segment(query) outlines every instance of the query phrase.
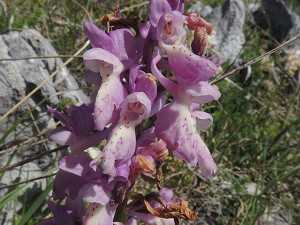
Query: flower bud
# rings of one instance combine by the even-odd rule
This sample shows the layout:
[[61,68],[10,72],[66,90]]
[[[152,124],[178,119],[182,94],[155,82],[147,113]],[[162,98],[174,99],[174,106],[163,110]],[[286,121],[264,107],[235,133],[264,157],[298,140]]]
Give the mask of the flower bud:
[[202,18],[198,13],[188,13],[185,18],[185,22],[187,25],[188,29],[193,30],[194,30],[198,27],[203,27],[205,28],[208,35],[210,35],[212,32],[213,26]]
[[194,32],[194,38],[191,44],[192,51],[196,54],[200,56],[206,55],[205,54],[207,49],[208,43],[208,36],[205,27],[196,27],[195,31]]
[[155,171],[155,166],[153,158],[151,156],[137,155],[134,160],[136,162],[132,162],[135,163],[137,167],[138,167],[144,171],[148,173],[154,173]]
[[158,161],[162,161],[166,159],[169,153],[168,148],[167,150],[166,143],[162,140],[158,140],[160,141],[153,142],[144,148],[141,152],[141,154],[145,155],[149,155],[153,157],[153,159]]

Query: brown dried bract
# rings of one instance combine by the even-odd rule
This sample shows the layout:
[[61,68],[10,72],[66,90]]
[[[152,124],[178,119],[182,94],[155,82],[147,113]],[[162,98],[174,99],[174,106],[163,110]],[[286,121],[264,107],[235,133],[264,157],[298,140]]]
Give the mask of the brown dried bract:
[[200,56],[206,55],[205,54],[207,50],[208,44],[208,36],[206,32],[206,28],[204,27],[197,27],[194,32],[194,38],[191,44],[192,50],[194,53]]
[[160,191],[162,188],[163,175],[162,166],[161,168],[162,164],[161,162],[156,162],[156,175],[157,187]]
[[213,29],[213,25],[204,20],[198,13],[187,13],[185,17],[185,22],[189,30],[194,30],[198,27],[205,27],[207,34],[209,35],[211,34]]
[[128,187],[127,182],[117,181],[112,191],[112,196],[110,200],[110,206],[112,207],[122,202],[125,198],[126,193],[128,189]]
[[142,155],[137,155],[136,158],[136,160],[141,169],[145,172],[152,174],[155,172],[155,168],[153,162],[151,161],[146,157]]
[[138,16],[135,12],[131,12],[126,18],[119,18],[118,15],[120,13],[116,13],[116,11],[115,11],[114,15],[106,15],[100,18],[100,20],[104,27],[105,26],[109,26],[109,30],[114,30],[124,28],[133,28],[137,33],[138,31],[138,26],[139,20],[140,20]]
[[144,199],[144,203],[148,211],[155,216],[162,218],[171,218],[184,219],[195,220],[196,218],[196,213],[192,211],[192,210],[188,208],[188,202],[186,201],[182,201],[178,203],[171,204],[167,204],[165,207],[153,208],[149,203],[149,202]]

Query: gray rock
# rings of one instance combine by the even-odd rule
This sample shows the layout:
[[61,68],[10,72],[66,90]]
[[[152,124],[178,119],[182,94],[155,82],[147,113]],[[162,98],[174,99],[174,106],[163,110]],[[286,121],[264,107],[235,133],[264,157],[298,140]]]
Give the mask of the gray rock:
[[243,32],[243,28],[245,19],[245,8],[244,4],[242,0],[228,0],[221,6],[211,10],[211,7],[198,3],[189,9],[192,12],[198,12],[204,19],[213,24],[214,30],[212,40],[212,44],[216,46],[214,49],[221,55],[224,62],[226,61],[233,62],[239,55],[245,41],[245,37]]
[[280,42],[299,33],[300,29],[300,19],[298,15],[289,10],[285,4],[283,0],[261,0],[261,4],[257,4],[253,9],[252,12],[255,22],[263,29],[271,29],[272,36]]
[[[4,137],[0,144],[0,150],[3,150],[34,137],[39,133],[38,130],[42,132],[48,130],[55,125],[54,120],[46,108],[46,104],[59,104],[58,94],[65,98],[69,98],[75,103],[82,103],[88,98],[79,88],[77,83],[70,73],[67,68],[63,68],[57,75],[34,94],[14,112],[0,122],[0,139]],[[0,118],[25,96],[35,88],[60,66],[63,64],[62,60],[57,58],[51,58],[47,59],[39,59],[4,61],[0,61]],[[18,58],[32,56],[41,56],[58,55],[48,40],[35,30],[28,29],[21,31],[13,31],[6,34],[0,35],[0,58]],[[49,165],[55,163],[52,154],[30,163],[1,174],[0,187],[8,185],[14,182],[23,181],[41,176]],[[39,180],[31,184],[30,189],[26,189],[26,193],[21,195],[19,201],[10,202],[6,207],[4,211],[0,213],[0,224],[9,224],[13,216],[12,212],[23,207],[22,201],[23,197],[32,198],[40,193],[45,184],[45,180]],[[14,163],[39,154],[45,150],[45,148],[52,149],[57,145],[48,143],[28,147],[24,149],[16,151],[13,155],[10,153],[0,154],[0,168],[5,167],[7,162]],[[0,197],[5,195],[7,188],[0,191]],[[34,119],[34,123],[29,114],[29,108]],[[39,138],[35,138],[32,142],[40,140]],[[12,128],[8,135],[5,133]]]
[[[49,75],[62,65],[62,59],[52,58],[50,59],[37,59],[10,61],[0,61],[0,116],[2,116],[18,102],[35,88],[42,82],[49,77]],[[16,112],[7,117],[4,122],[1,122],[0,131],[0,137],[20,118],[28,113],[28,108],[32,108],[32,113],[40,130],[42,130],[49,126],[53,125],[53,120],[47,112],[46,103],[59,104],[58,91],[61,92],[64,98],[69,98],[76,103],[81,103],[86,99],[86,95],[80,90],[78,85],[75,80],[69,72],[67,68],[63,68],[55,77],[55,78],[47,83],[31,97],[28,101],[18,108]],[[57,55],[57,53],[51,45],[48,40],[42,37],[37,31],[29,29],[20,32],[14,31],[0,36],[0,58],[16,58],[32,56],[53,55]],[[37,133],[37,129],[34,127],[31,119],[26,119],[14,129],[0,146],[4,144],[6,145],[12,141],[21,141],[33,136]]]

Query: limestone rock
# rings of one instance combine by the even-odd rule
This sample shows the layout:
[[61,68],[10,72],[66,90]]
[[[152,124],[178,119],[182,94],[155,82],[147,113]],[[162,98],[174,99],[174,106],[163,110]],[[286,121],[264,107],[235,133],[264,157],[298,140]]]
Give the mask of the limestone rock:
[[263,29],[271,29],[272,36],[280,42],[290,37],[294,36],[300,32],[300,19],[298,15],[289,10],[285,4],[283,0],[261,0],[261,4],[257,4],[253,9],[252,12],[255,22]]
[[[67,68],[63,68],[58,74],[34,94],[14,112],[0,122],[0,150],[6,150],[10,147],[35,137],[39,133],[38,130],[42,132],[55,125],[54,120],[46,108],[46,104],[59,104],[58,94],[62,93],[63,98],[69,98],[75,103],[83,103],[87,97],[79,88],[78,84]],[[0,61],[0,118],[25,96],[29,93],[48,77],[54,71],[63,64],[62,60],[58,58],[51,58],[47,59],[34,59],[26,60]],[[0,58],[18,58],[32,56],[52,56],[58,54],[47,39],[35,30],[28,29],[21,31],[12,31],[7,34],[0,35]],[[53,155],[49,155],[40,159],[4,173],[1,179],[0,188],[15,182],[23,181],[38,177],[44,174],[45,170],[55,163]],[[22,208],[24,197],[28,199],[36,197],[45,186],[47,180],[38,180],[30,184],[30,188],[20,194],[18,201],[13,201],[6,205],[4,210],[0,214],[0,224],[10,224],[13,217],[13,212]],[[0,154],[0,168],[7,166],[7,163],[12,164],[37,155],[48,149],[54,148],[56,144],[46,143],[48,144],[33,145],[15,152],[11,153]],[[1,189],[0,196],[4,196],[8,189]],[[40,141],[40,138],[36,138],[30,142]]]
[[[62,64],[62,59],[52,58],[50,59],[36,59],[8,61],[0,61],[0,116],[4,115],[10,109],[25,96],[34,89]],[[82,103],[86,99],[86,95],[80,90],[78,84],[69,72],[67,68],[63,68],[55,77],[47,83],[23,104],[11,115],[1,122],[0,131],[0,138],[4,135],[7,130],[19,119],[29,114],[28,108],[31,108],[32,116],[36,119],[36,123],[40,130],[44,129],[48,126],[53,126],[53,120],[47,112],[46,103],[59,104],[58,91],[63,92],[63,98],[69,98],[74,102]],[[32,56],[57,55],[57,53],[49,42],[40,34],[36,30],[27,29],[29,30],[15,31],[0,36],[0,58],[18,58]],[[35,135],[37,131],[31,119],[26,119],[16,126],[13,132],[10,133],[0,145],[7,145],[12,141],[16,142],[24,140]]]
[[221,6],[214,9],[208,6],[204,6],[202,3],[198,3],[189,9],[192,12],[198,12],[204,19],[213,24],[214,27],[212,39],[212,44],[215,46],[214,49],[216,51],[221,55],[223,62],[227,61],[232,62],[238,57],[245,41],[245,37],[243,32],[243,28],[245,19],[245,8],[244,4],[242,0],[228,0]]

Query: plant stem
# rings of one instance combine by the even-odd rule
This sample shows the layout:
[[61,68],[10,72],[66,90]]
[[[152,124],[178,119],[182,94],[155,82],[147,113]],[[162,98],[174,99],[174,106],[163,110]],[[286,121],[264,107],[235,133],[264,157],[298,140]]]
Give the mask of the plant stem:
[[116,210],[116,213],[114,218],[114,222],[119,222],[126,223],[128,218],[127,211],[126,209],[127,205],[128,198],[126,197],[118,206]]

